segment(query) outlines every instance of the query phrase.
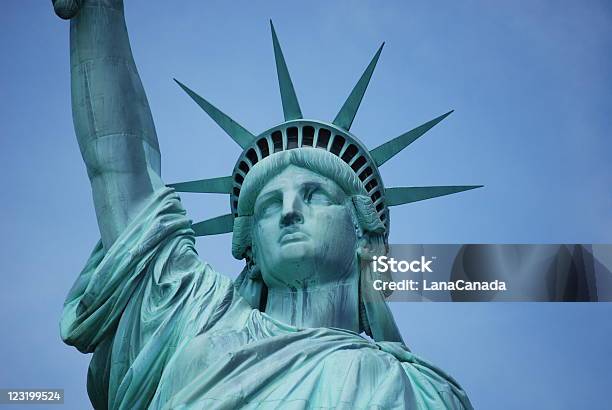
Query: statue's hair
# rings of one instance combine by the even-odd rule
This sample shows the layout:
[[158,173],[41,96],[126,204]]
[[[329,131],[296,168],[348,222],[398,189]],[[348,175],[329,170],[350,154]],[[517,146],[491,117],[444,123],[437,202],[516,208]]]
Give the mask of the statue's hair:
[[254,165],[252,169],[247,175],[241,189],[238,206],[238,212],[240,216],[252,214],[256,198],[266,183],[288,166],[293,165],[306,169],[331,179],[339,185],[347,196],[360,195],[367,195],[365,188],[350,166],[336,156],[324,150],[315,148],[300,148],[276,153]]
[[288,166],[292,165],[309,170],[334,181],[351,200],[357,220],[363,232],[370,234],[384,235],[385,227],[378,216],[372,201],[361,182],[349,165],[336,156],[322,149],[310,148],[300,148],[276,153],[262,161],[258,162],[247,175],[242,185],[238,206],[238,215],[234,220],[232,247],[232,253],[235,258],[242,259],[246,257],[246,251],[252,246],[251,231],[253,223],[253,215],[256,198],[266,184]]

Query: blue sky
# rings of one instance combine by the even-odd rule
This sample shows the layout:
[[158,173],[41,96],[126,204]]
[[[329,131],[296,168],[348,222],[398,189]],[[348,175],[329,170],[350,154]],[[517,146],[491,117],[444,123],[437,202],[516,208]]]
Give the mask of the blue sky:
[[[268,20],[274,21],[305,117],[331,120],[382,40],[387,43],[351,131],[371,148],[453,108],[456,112],[380,169],[387,186],[410,185],[485,184],[484,189],[392,209],[391,243],[612,243],[612,137],[611,133],[612,9],[606,1],[427,2],[423,1],[246,2],[188,1],[176,3],[130,0],[125,7],[134,55],[149,98],[161,145],[163,177],[167,182],[228,175],[241,150],[173,83],[173,76],[197,91],[256,134],[282,121]],[[69,85],[68,24],[55,18],[49,1],[5,0],[0,15],[0,93],[0,173],[2,180],[0,268],[5,283],[0,289],[0,322],[4,327],[0,344],[0,387],[64,387],[70,409],[88,406],[85,388],[87,357],[60,343],[58,325],[62,301],[98,236],[90,189],[72,129]],[[484,409],[569,409],[580,408],[603,409],[612,377],[609,359],[612,354],[612,304],[419,304],[397,303],[392,307],[409,346],[455,376],[468,392],[475,406]],[[241,265],[230,257],[230,235],[198,240],[199,253],[217,269],[234,277]],[[184,202],[194,221],[228,212],[227,197],[184,195]]]

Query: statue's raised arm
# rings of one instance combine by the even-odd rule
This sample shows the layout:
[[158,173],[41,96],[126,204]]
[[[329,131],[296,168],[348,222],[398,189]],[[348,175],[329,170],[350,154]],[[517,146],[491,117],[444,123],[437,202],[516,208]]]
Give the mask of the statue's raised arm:
[[56,13],[61,17],[70,19],[70,47],[72,106],[75,131],[91,184],[98,222],[104,247],[108,249],[153,192],[163,186],[160,177],[160,154],[155,128],[146,96],[133,59],[126,27],[122,0],[53,0]]
[[163,184],[160,177],[160,154],[154,125],[146,96],[133,59],[126,27],[122,0],[53,0],[56,15],[70,20],[70,46],[72,105],[75,131],[91,184],[101,238],[67,296],[60,321],[61,339],[83,352],[93,353],[88,373],[87,388],[93,407],[97,409],[145,409],[151,401],[164,368],[180,344],[215,324],[232,302],[233,288],[231,281],[200,261],[194,247],[193,230],[177,195]]

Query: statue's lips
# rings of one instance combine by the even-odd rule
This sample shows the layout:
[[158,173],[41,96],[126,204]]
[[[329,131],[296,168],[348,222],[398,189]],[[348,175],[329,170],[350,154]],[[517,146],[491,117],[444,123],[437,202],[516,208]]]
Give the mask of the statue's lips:
[[279,242],[281,245],[290,243],[295,242],[303,241],[309,238],[308,237],[305,233],[298,231],[294,231],[296,232],[288,232],[284,234],[282,234],[279,240]]

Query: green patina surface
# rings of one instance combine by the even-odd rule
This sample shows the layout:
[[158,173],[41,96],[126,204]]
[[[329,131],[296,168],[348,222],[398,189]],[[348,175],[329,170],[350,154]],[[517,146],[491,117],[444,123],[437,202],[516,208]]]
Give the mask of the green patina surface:
[[[172,184],[167,188],[161,179],[159,147],[148,103],[132,57],[120,0],[55,0],[56,14],[71,19],[71,69],[73,112],[76,134],[91,182],[101,239],[67,297],[61,321],[62,339],[83,352],[93,353],[87,384],[93,407],[114,409],[247,408],[472,408],[465,393],[451,377],[407,350],[382,294],[372,291],[373,273],[365,262],[373,255],[385,252],[389,228],[388,207],[472,189],[477,186],[384,188],[378,168],[449,114],[445,114],[370,151],[349,131],[382,50],[381,46],[332,123],[304,119],[274,27],[272,34],[285,123],[256,136],[185,85],[178,83],[244,150],[230,176]],[[194,248],[194,236],[233,232],[232,255],[247,262],[235,283],[200,260]],[[176,192],[230,193],[231,213],[192,225],[186,216]]]

